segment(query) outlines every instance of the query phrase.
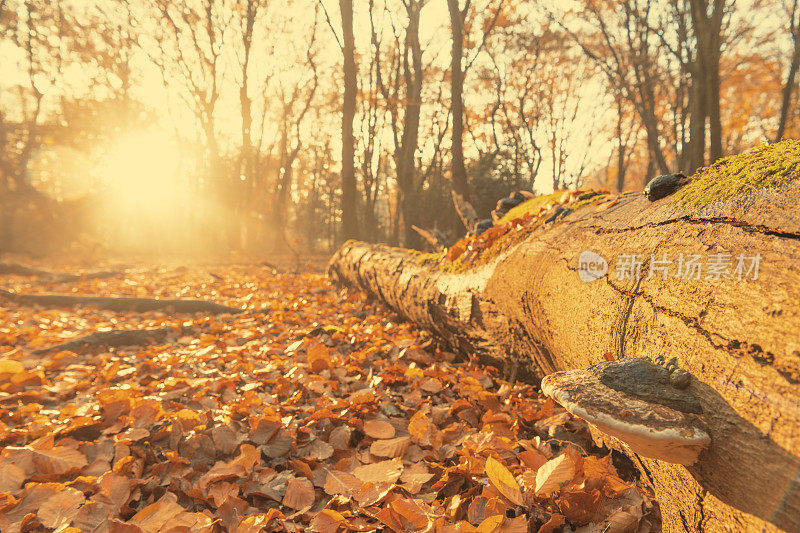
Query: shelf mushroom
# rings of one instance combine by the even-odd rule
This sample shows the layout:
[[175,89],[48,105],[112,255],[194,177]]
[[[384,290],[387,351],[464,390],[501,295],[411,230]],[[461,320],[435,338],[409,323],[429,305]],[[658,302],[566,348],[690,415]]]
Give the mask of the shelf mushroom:
[[657,364],[647,358],[633,358],[615,362],[602,362],[585,369],[557,372],[546,376],[542,382],[542,391],[559,403],[570,413],[585,420],[600,431],[614,437],[628,446],[635,453],[673,463],[692,465],[711,441],[702,418],[702,407],[693,394],[687,390],[692,378],[685,370],[678,368],[674,359],[665,364]]

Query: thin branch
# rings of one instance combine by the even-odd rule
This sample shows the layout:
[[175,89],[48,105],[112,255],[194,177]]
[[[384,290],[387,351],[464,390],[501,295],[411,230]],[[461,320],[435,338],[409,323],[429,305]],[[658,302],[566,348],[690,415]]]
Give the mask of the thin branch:
[[333,25],[330,17],[324,4],[322,0],[318,0],[318,3],[322,9],[324,13],[327,22],[334,36],[339,47],[343,50],[343,45]]

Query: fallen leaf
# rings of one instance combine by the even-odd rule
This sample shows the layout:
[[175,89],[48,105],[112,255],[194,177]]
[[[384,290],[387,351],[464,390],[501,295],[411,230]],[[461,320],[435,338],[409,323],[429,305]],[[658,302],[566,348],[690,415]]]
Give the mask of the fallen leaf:
[[43,501],[37,512],[37,516],[43,525],[48,528],[58,529],[70,524],[76,516],[80,507],[86,501],[83,493],[73,488],[67,487],[61,490],[52,496]]
[[307,509],[313,506],[315,499],[315,492],[313,484],[307,478],[293,478],[288,482],[286,492],[283,499],[282,504],[296,510]]
[[392,439],[395,435],[395,428],[388,422],[380,420],[376,420],[367,420],[364,424],[364,433],[368,436],[375,439]]
[[0,463],[0,493],[7,492],[14,492],[21,488],[27,476],[26,477],[26,471],[7,460]]
[[545,523],[539,528],[537,533],[554,533],[565,524],[565,517],[559,514],[553,514],[546,523]]
[[486,518],[478,525],[477,530],[480,533],[493,533],[499,530],[505,519],[505,515],[493,515]]
[[335,533],[345,521],[345,517],[337,511],[330,509],[322,509],[312,520],[310,524],[310,531],[315,531],[319,533]]
[[61,476],[78,470],[87,465],[86,457],[77,450],[66,446],[57,446],[47,449],[36,449],[31,446],[19,447],[9,447],[4,448],[2,453],[9,461],[25,471],[27,475]]
[[523,505],[523,498],[518,484],[509,470],[501,463],[491,456],[486,460],[485,469],[486,473],[492,483],[498,491],[510,501],[516,505]]
[[328,495],[350,495],[361,487],[363,483],[361,480],[353,475],[346,472],[336,471],[331,471],[327,473],[324,490]]
[[401,457],[406,453],[411,443],[410,437],[398,437],[398,438],[382,440],[378,440],[372,443],[370,447],[370,453],[380,457],[387,457],[392,458],[397,457]]
[[547,496],[558,490],[564,485],[573,479],[575,472],[575,467],[574,463],[568,454],[563,453],[557,457],[550,460],[539,468],[537,472],[535,492],[537,496]]
[[393,459],[357,467],[353,471],[353,475],[363,482],[374,482],[372,483],[382,482],[395,483],[400,477],[403,470],[402,461],[398,458]]
[[330,350],[324,345],[319,343],[315,343],[307,349],[307,359],[312,372],[317,373],[331,367]]
[[171,492],[167,492],[157,501],[145,507],[133,516],[129,521],[130,524],[138,526],[147,533],[160,531],[166,524],[172,521],[185,510],[177,502],[177,496]]

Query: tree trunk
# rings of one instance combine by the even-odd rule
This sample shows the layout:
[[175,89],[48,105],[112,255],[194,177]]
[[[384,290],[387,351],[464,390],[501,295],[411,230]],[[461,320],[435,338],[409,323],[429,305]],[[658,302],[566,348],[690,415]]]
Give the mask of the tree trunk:
[[353,31],[353,0],[339,0],[342,22],[343,35],[344,85],[342,115],[342,231],[345,240],[358,237],[358,230],[357,207],[358,202],[354,160],[355,154],[355,143],[353,127],[353,123],[356,111],[357,73],[355,58],[355,43]]
[[705,164],[706,138],[706,120],[707,114],[706,101],[707,93],[704,80],[700,72],[700,68],[695,61],[691,69],[692,75],[692,82],[689,91],[690,123],[689,126],[690,131],[689,148],[689,167],[686,172],[693,173]]
[[452,45],[451,58],[451,104],[452,126],[452,181],[454,189],[467,201],[472,201],[466,174],[463,151],[464,111],[463,95],[464,75],[462,64],[463,55],[464,19],[469,5],[462,11],[457,0],[447,0],[451,26]]
[[[489,262],[457,274],[444,272],[406,251],[361,243],[348,243],[332,258],[328,272],[333,280],[368,292],[408,319],[439,334],[455,348],[505,368],[507,374],[533,381],[556,370],[583,368],[602,360],[607,351],[616,358],[663,355],[673,357],[698,379],[690,386],[702,405],[713,443],[694,466],[686,467],[642,457],[624,449],[661,506],[665,532],[800,530],[800,300],[800,215],[794,207],[800,202],[800,183],[796,182],[781,192],[770,191],[698,209],[683,208],[668,200],[651,204],[640,195],[626,195],[600,214],[592,204],[578,209],[558,223],[539,228]],[[674,277],[679,254],[710,254],[728,252],[733,266],[741,253],[749,266],[759,253],[761,269],[756,280],[751,272],[740,280],[731,266],[729,279],[678,279]],[[579,279],[578,256],[589,249],[612,263],[607,275],[586,284]],[[620,254],[642,254],[642,278],[618,279]],[[674,262],[666,280],[659,272],[647,280],[651,254],[659,259],[665,254]]]
[[789,71],[787,75],[786,82],[782,90],[782,101],[778,127],[774,142],[780,142],[784,136],[789,113],[791,106],[792,93],[796,84],[798,69],[800,69],[800,30],[796,16],[798,9],[798,0],[793,0],[792,9],[790,15],[790,32],[792,36],[793,48]]
[[[421,4],[415,0],[410,0],[406,7],[409,19],[406,38],[407,49],[404,60],[404,78],[407,92],[398,166],[398,183],[400,190],[401,211],[403,220],[404,238],[404,245],[411,248],[420,241],[412,226],[417,223],[416,218],[419,208],[414,201],[416,194],[415,177],[416,173],[415,156],[418,144],[418,134],[420,117],[422,82],[422,54],[419,36],[419,27]],[[411,54],[411,61],[408,60],[408,50]]]

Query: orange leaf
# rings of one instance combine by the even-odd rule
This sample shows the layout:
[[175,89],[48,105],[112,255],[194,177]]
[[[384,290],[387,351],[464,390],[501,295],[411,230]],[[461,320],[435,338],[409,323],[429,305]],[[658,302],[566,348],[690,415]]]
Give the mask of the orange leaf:
[[14,492],[21,488],[26,478],[26,473],[23,469],[8,461],[0,462],[0,493],[7,492]]
[[313,506],[316,497],[313,485],[307,478],[293,478],[288,482],[286,492],[283,499],[282,504],[296,510],[307,509]]
[[540,527],[537,533],[553,533],[563,526],[565,522],[565,517],[559,514],[553,514],[547,522]]
[[499,492],[510,501],[516,505],[523,505],[523,498],[518,484],[509,470],[492,456],[487,459],[485,466],[486,473],[492,483]]
[[177,497],[174,493],[167,492],[157,501],[147,506],[133,516],[129,521],[130,524],[136,525],[145,531],[158,531],[177,516],[185,511],[177,502]]
[[393,459],[358,467],[353,470],[353,474],[363,482],[374,482],[372,483],[385,482],[394,483],[400,478],[403,469],[402,462],[398,457]]
[[44,501],[39,508],[37,515],[42,524],[46,527],[56,529],[70,524],[77,514],[80,507],[86,501],[83,493],[73,488],[66,487]]
[[312,520],[310,524],[312,530],[322,533],[335,533],[343,522],[345,521],[345,517],[340,513],[331,509],[322,509]]
[[537,496],[547,496],[558,490],[564,485],[573,479],[575,472],[575,464],[568,454],[564,453],[542,465],[537,472],[535,492]]
[[395,428],[388,421],[374,420],[369,420],[364,423],[364,433],[370,437],[377,439],[392,439],[395,435]]
[[375,441],[370,447],[370,453],[380,457],[387,457],[391,458],[398,457],[402,457],[409,448],[411,441],[410,437],[399,437],[394,439],[388,439]]
[[351,474],[340,471],[329,471],[325,482],[324,489],[325,492],[330,495],[336,495],[340,494],[349,496],[363,485],[362,481]]
[[495,515],[485,518],[478,526],[477,531],[480,533],[492,533],[499,530],[505,519],[505,515]]
[[319,372],[325,369],[331,368],[331,361],[329,349],[324,345],[320,343],[315,343],[307,349],[307,359],[312,372]]
[[23,447],[8,447],[2,452],[9,460],[28,474],[47,475],[63,475],[78,470],[87,465],[86,457],[77,450],[64,446],[41,449],[34,449],[31,445]]

